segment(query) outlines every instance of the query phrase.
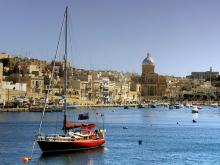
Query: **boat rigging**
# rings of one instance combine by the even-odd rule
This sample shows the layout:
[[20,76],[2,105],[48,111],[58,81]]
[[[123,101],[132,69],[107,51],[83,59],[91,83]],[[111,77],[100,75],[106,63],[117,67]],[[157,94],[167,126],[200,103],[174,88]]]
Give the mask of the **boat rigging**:
[[[55,69],[55,62],[59,45],[60,40],[63,27],[62,23],[58,44],[55,55],[55,60],[54,60],[48,92],[46,92],[44,108],[43,107],[41,119],[37,135],[35,137],[30,157],[26,156],[23,159],[24,162],[27,162],[31,160],[35,147],[35,143],[37,142],[39,146],[43,153],[62,152],[81,150],[88,149],[96,148],[102,146],[105,142],[105,135],[106,129],[105,131],[103,122],[103,129],[96,129],[95,131],[96,124],[94,123],[85,124],[81,123],[72,123],[67,121],[67,67],[68,53],[67,49],[69,48],[67,46],[68,28],[67,30],[68,24],[68,8],[67,6],[64,14],[65,26],[65,41],[64,64],[64,84],[63,89],[64,87],[63,97],[64,101],[63,112],[63,125],[62,129],[64,134],[44,134],[41,130],[46,108],[46,101],[48,97],[52,82],[54,67]],[[89,113],[85,114],[80,114],[78,120],[87,120],[89,117]],[[104,115],[100,115],[104,123]]]

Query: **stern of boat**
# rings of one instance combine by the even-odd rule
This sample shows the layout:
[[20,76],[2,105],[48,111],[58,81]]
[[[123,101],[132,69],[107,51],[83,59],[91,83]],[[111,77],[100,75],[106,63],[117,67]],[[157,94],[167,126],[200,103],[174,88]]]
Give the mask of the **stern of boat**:
[[101,139],[105,139],[106,134],[106,130],[104,129],[100,129],[98,133],[99,138]]

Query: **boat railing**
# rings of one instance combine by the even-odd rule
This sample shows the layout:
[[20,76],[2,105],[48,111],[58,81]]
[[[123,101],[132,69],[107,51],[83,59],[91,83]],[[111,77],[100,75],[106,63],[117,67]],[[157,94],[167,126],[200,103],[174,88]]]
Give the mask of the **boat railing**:
[[68,137],[69,136],[65,137],[67,136],[62,136],[58,134],[48,134],[44,135],[46,134],[41,134],[37,136],[36,140],[39,141],[73,141],[77,138],[71,137],[70,136]]
[[57,134],[41,134],[37,135],[36,139],[39,140],[52,140],[57,138],[61,135]]

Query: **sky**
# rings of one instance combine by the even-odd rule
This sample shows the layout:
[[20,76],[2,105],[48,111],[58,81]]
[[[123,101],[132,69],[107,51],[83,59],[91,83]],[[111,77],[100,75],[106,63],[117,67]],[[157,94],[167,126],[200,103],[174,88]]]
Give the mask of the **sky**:
[[[193,71],[207,71],[211,66],[214,71],[220,71],[219,59],[220,55],[220,0],[117,0],[18,0],[0,0],[0,51],[5,51],[11,54],[20,55],[47,60],[52,60],[54,56],[65,8],[68,4],[69,10],[69,33],[71,37],[69,47],[69,60],[76,68],[112,70],[141,73],[141,64],[148,51],[154,60],[156,66],[155,71],[160,74],[165,75],[184,76],[188,75]],[[59,53],[61,58],[61,50]]]

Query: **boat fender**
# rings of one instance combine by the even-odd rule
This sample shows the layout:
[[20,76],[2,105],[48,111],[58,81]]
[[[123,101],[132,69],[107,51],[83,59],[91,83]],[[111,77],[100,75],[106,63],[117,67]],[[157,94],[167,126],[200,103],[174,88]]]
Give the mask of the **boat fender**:
[[23,163],[28,163],[31,159],[32,158],[28,156],[24,156],[22,160]]
[[140,146],[142,144],[142,140],[140,140],[138,142]]
[[197,121],[193,119],[192,122],[194,123],[198,122]]

